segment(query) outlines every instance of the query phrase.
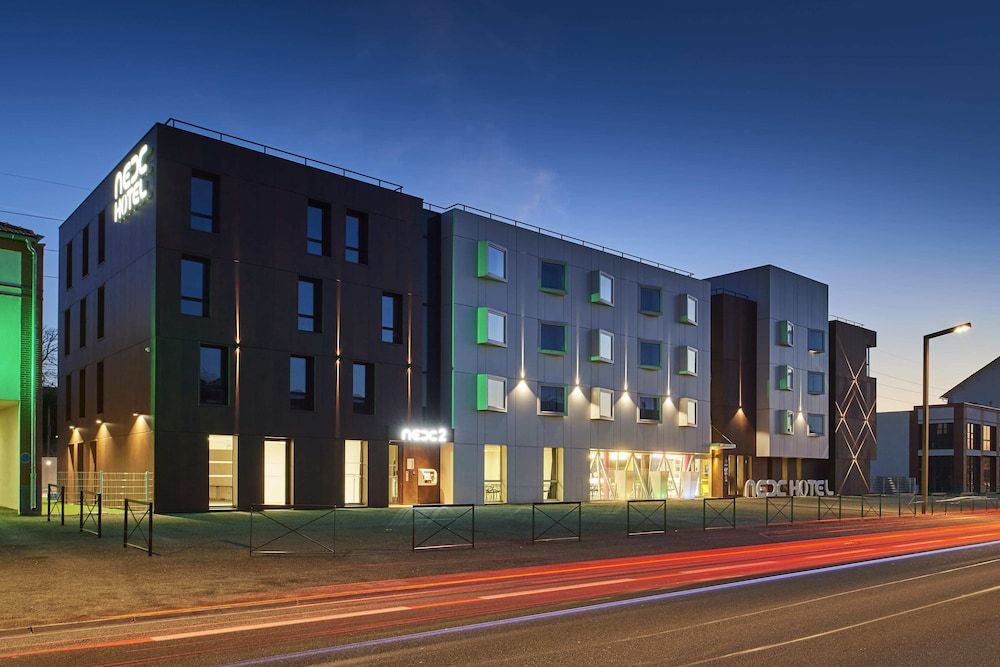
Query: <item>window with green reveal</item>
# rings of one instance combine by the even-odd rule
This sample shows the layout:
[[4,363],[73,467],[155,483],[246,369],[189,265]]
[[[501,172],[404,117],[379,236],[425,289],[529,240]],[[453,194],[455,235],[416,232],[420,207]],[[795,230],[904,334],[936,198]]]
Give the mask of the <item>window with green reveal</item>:
[[793,389],[794,379],[794,370],[791,366],[785,365],[777,366],[777,390],[790,391]]
[[507,408],[506,403],[506,379],[502,377],[484,374],[477,374],[476,379],[477,403],[477,410],[484,411],[506,412]]
[[490,241],[480,240],[477,245],[477,276],[499,281],[507,281],[507,250],[503,247]]
[[565,294],[567,289],[566,268],[566,264],[562,262],[554,261],[541,260],[540,264],[539,285],[541,291],[557,294]]
[[539,331],[539,351],[546,354],[565,354],[568,349],[568,326],[564,323],[540,322]]
[[792,347],[794,344],[794,325],[789,321],[786,320],[777,322],[777,344],[781,346]]
[[793,435],[794,413],[790,410],[778,410],[776,413],[776,430],[778,434]]
[[506,335],[506,314],[486,307],[479,307],[477,310],[477,343],[487,345],[506,346],[507,342]]

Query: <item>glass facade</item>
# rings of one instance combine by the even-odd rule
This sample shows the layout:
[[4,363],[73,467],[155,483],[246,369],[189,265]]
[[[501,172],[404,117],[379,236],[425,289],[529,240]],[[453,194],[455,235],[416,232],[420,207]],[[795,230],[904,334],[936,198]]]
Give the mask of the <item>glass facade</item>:
[[710,458],[706,456],[660,452],[644,452],[609,450],[591,450],[589,456],[590,462],[589,497],[590,501],[620,501],[646,499],[685,499],[711,496]]

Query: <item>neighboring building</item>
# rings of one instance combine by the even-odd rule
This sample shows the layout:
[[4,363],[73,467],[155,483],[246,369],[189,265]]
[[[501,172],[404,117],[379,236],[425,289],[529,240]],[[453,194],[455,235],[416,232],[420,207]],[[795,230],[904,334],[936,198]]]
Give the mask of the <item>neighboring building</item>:
[[450,413],[455,435],[441,466],[445,479],[443,502],[535,502],[545,500],[593,501],[644,498],[684,498],[710,495],[710,360],[711,326],[708,283],[678,272],[520,226],[453,209],[441,214],[443,337],[442,393],[451,395]]
[[41,360],[42,284],[44,247],[39,236],[31,230],[0,222],[0,506],[17,510],[21,515],[38,512],[41,494],[40,469],[41,393]]
[[877,333],[856,323],[836,319],[829,322],[829,348],[827,352],[829,363],[830,456],[827,472],[833,488],[839,494],[854,495],[867,493],[873,489],[873,478],[870,471],[872,459],[877,456],[876,379],[870,376],[869,350],[876,346]]
[[970,403],[987,406],[995,406],[1000,407],[1000,356],[977,371],[943,394],[946,401],[953,404],[964,403]]
[[425,247],[422,201],[383,181],[366,182],[271,154],[157,123],[60,227],[60,253],[64,268],[59,300],[61,317],[60,412],[67,437],[61,439],[60,465],[71,482],[95,488],[114,474],[138,494],[152,483],[157,511],[195,511],[252,504],[387,504],[392,494],[388,443],[409,424],[424,424],[425,288],[423,283]]

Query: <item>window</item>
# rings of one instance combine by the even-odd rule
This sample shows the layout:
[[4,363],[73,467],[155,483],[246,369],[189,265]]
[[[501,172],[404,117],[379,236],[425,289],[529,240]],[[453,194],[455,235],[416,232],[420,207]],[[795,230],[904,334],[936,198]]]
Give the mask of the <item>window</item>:
[[228,367],[228,349],[224,347],[202,345],[200,349],[199,394],[199,402],[203,405],[227,405],[229,396],[228,385],[229,374]]
[[401,318],[402,299],[400,295],[385,293],[381,299],[381,341],[387,343],[400,343],[402,340],[401,323],[402,317]]
[[794,387],[794,370],[791,366],[785,365],[781,365],[776,367],[777,379],[777,389],[783,391],[791,391]]
[[98,213],[98,237],[97,260],[99,265],[105,261],[106,257],[106,224],[105,213],[103,210]]
[[78,331],[79,347],[82,348],[86,347],[87,343],[87,301],[86,297],[82,297],[80,303],[80,308],[78,324],[79,324]]
[[83,419],[86,415],[86,368],[79,370],[78,381],[78,417]]
[[352,390],[353,412],[360,414],[374,414],[375,410],[374,398],[375,388],[374,365],[370,363],[356,363],[352,367]]
[[776,410],[776,429],[777,433],[782,434],[789,435],[793,434],[793,430],[794,416],[792,411],[788,410]]
[[96,363],[96,394],[95,398],[96,406],[96,412],[98,415],[103,414],[104,410],[104,362],[101,361]]
[[477,343],[501,346],[506,346],[507,342],[506,335],[506,314],[501,312],[484,307],[477,308]]
[[69,355],[71,350],[71,309],[67,309],[64,311],[63,322],[63,343],[64,355]]
[[825,351],[825,334],[824,330],[810,329],[808,331],[808,350],[813,353],[821,353]]
[[648,369],[657,369],[661,368],[661,343],[654,341],[639,340],[639,366]]
[[321,332],[322,281],[299,277],[298,282],[298,291],[297,296],[298,302],[297,327],[299,331],[310,332]]
[[561,262],[542,260],[540,264],[540,290],[557,294],[564,294],[567,288],[566,271],[566,264]]
[[591,361],[595,362],[610,363],[614,363],[614,334],[605,330],[593,330],[591,333]]
[[692,427],[697,426],[698,420],[698,404],[697,400],[689,398],[681,398],[679,402],[678,419],[678,425],[682,427]]
[[506,379],[502,377],[482,374],[477,375],[477,409],[481,411],[489,411],[506,412]]
[[330,256],[329,208],[316,203],[310,202],[307,207],[306,253],[319,256]]
[[65,281],[66,289],[72,288],[73,282],[73,243],[71,239],[66,246],[66,272]]
[[289,373],[290,405],[292,409],[307,410],[312,410],[314,406],[314,398],[313,357],[293,356],[290,359]]
[[218,231],[217,222],[217,178],[206,174],[192,174],[191,181],[191,207],[190,228],[193,230],[212,233]]
[[90,229],[89,225],[85,225],[82,231],[81,254],[81,275],[86,277],[89,273],[90,237]]
[[981,426],[980,424],[973,424],[969,423],[966,426],[967,437],[966,435],[966,448],[970,450],[978,450],[981,446],[980,442]]
[[480,240],[477,245],[477,273],[478,277],[502,281],[507,281],[507,252],[505,248],[492,242]]
[[614,399],[613,391],[610,389],[596,387],[592,388],[591,405],[591,419],[606,420],[610,421],[614,419],[613,409]]
[[65,395],[65,418],[67,422],[71,421],[72,405],[73,405],[72,396],[72,374],[67,374],[64,379]]
[[683,346],[679,348],[679,360],[677,374],[695,376],[698,374],[698,349],[687,346]]
[[825,391],[825,374],[821,372],[808,371],[807,382],[808,384],[807,389],[808,393],[814,395],[822,395]]
[[661,399],[657,396],[639,395],[638,400],[638,421],[643,422],[660,422],[661,418]]
[[209,481],[209,507],[235,507],[234,480],[235,467],[234,454],[236,437],[228,435],[208,435]]
[[983,442],[982,449],[985,451],[993,451],[993,444],[995,440],[995,433],[996,427],[990,426],[983,426]]
[[683,323],[694,325],[698,325],[698,298],[688,294],[683,294],[680,299],[681,311],[679,320]]
[[484,503],[503,503],[507,501],[506,491],[507,447],[502,445],[485,444],[484,449]]
[[105,335],[105,285],[101,285],[97,291],[97,339],[103,339]]
[[181,259],[181,314],[203,317],[208,317],[209,260],[186,257]]
[[639,312],[643,314],[657,316],[662,314],[662,291],[659,287],[645,286],[639,286]]
[[788,320],[777,322],[778,332],[777,339],[778,345],[789,347],[794,346],[794,329],[793,324]]
[[612,276],[606,273],[599,271],[595,271],[591,273],[591,303],[598,303],[611,306],[614,302],[613,298],[614,294],[614,280]]
[[566,416],[566,387],[563,385],[540,385],[539,389],[538,408],[539,414],[546,415]]
[[561,501],[563,497],[563,448],[544,447],[542,465],[542,501]]
[[566,354],[568,346],[567,337],[567,325],[563,323],[558,323],[540,322],[539,343],[540,351],[547,354]]
[[360,440],[345,440],[344,455],[345,462],[344,471],[344,501],[345,505],[367,506],[368,502],[368,442]]
[[352,211],[348,211],[345,218],[345,260],[350,263],[359,264],[368,264],[368,218],[366,214]]
[[808,430],[808,436],[816,436],[823,435],[824,431],[824,415],[820,414],[808,414],[807,418]]

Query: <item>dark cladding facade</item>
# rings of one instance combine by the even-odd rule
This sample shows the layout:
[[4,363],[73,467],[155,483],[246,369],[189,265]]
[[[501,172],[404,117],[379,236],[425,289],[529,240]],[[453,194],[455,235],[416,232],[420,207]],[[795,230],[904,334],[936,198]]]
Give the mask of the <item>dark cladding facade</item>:
[[422,201],[388,186],[347,177],[158,123],[61,227],[60,338],[62,342],[59,411],[63,431],[60,468],[84,483],[103,470],[154,474],[157,511],[201,511],[213,507],[246,507],[251,504],[388,504],[391,478],[368,470],[386,471],[392,434],[425,420],[426,242]]

